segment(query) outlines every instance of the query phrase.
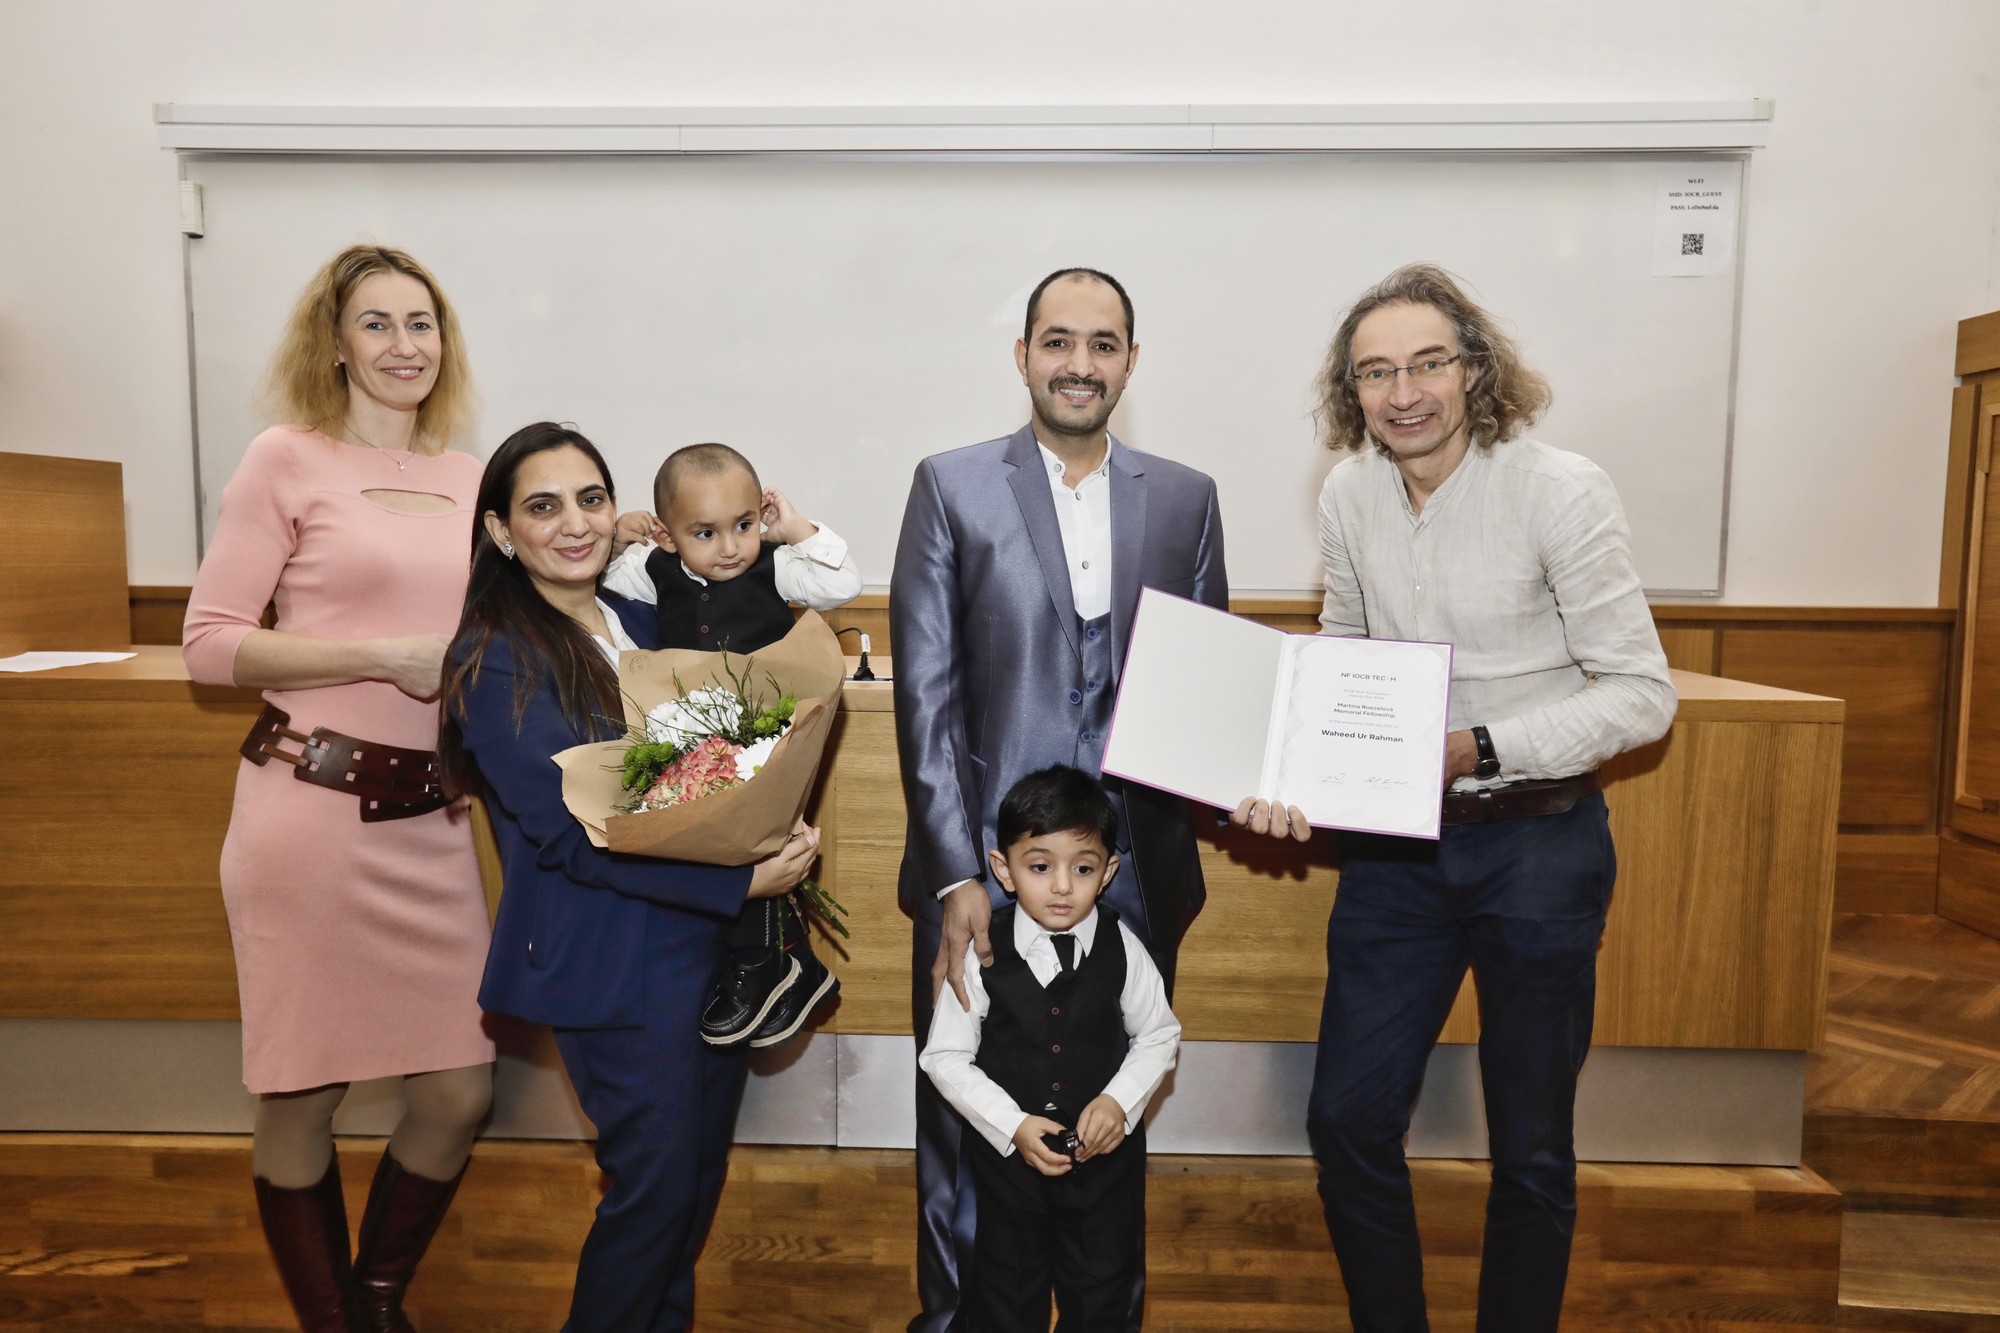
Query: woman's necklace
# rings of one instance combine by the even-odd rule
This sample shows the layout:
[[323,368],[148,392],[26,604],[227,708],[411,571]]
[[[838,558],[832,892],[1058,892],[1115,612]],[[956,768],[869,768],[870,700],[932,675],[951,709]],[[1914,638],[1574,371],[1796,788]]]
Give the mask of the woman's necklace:
[[[398,458],[395,453],[382,448],[355,430],[350,422],[344,422],[347,434],[386,457],[395,464],[400,472],[406,469],[406,458]],[[405,454],[414,452],[406,449]]]

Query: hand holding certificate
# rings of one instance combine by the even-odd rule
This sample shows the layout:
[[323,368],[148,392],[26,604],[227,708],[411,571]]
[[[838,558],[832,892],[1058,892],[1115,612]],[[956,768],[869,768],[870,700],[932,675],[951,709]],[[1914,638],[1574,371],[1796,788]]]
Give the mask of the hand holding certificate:
[[1231,809],[1246,792],[1277,806],[1297,806],[1312,825],[1436,839],[1439,835],[1451,660],[1450,645],[1289,634],[1148,588],[1142,593],[1103,765],[1105,772]]

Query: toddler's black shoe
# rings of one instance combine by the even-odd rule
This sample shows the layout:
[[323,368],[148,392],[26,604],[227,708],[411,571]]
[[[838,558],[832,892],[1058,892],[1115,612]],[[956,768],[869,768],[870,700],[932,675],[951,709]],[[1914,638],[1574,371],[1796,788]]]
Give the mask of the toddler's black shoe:
[[716,1046],[732,1046],[752,1038],[785,996],[797,988],[801,978],[801,965],[789,952],[776,946],[732,949],[700,1019],[702,1040]]
[[814,954],[809,942],[801,941],[786,956],[795,957],[801,970],[797,981],[780,996],[748,1042],[752,1048],[765,1048],[783,1043],[795,1035],[818,1006],[838,994],[839,981]]

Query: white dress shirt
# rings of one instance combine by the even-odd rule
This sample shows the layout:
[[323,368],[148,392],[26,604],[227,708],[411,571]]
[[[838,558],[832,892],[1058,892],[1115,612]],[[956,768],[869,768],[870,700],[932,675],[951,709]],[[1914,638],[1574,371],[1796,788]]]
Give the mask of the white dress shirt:
[[1629,528],[1611,481],[1591,460],[1525,438],[1473,448],[1418,512],[1412,508],[1397,465],[1370,446],[1334,466],[1324,485],[1318,513],[1325,570],[1324,634],[1452,643],[1449,727],[1486,726],[1502,770],[1495,780],[1459,779],[1455,789],[1577,775],[1666,733],[1678,703],[1663,650],[1630,555]]
[[[819,611],[831,610],[853,600],[862,591],[863,581],[843,539],[821,524],[814,534],[797,543],[777,546],[774,555],[775,587],[786,600]],[[655,546],[651,542],[632,543],[606,570],[602,586],[613,593],[649,604],[657,604],[657,592],[644,566]],[[708,581],[682,564],[683,573],[705,587]]]
[[1038,446],[1048,477],[1065,555],[1076,614],[1083,620],[1092,620],[1110,611],[1112,546],[1108,465],[1109,443],[1098,467],[1080,479],[1074,489],[1065,483],[1066,465],[1039,440]]
[[[975,952],[968,947],[965,981],[973,1011],[963,1009],[949,984],[941,991],[919,1065],[945,1098],[1003,1157],[1015,1152],[1013,1137],[1029,1114],[976,1065],[981,1026],[991,1007]],[[1136,1129],[1152,1096],[1176,1062],[1181,1028],[1167,1001],[1162,978],[1145,947],[1123,922],[1118,924],[1126,955],[1126,979],[1119,999],[1123,1025],[1131,1042],[1118,1072],[1102,1091],[1123,1109],[1127,1134]],[[1046,987],[1062,968],[1047,930],[1018,907],[1014,913],[1013,942],[1037,981]],[[1077,967],[1091,951],[1101,914],[1094,910],[1068,932],[1076,937]]]

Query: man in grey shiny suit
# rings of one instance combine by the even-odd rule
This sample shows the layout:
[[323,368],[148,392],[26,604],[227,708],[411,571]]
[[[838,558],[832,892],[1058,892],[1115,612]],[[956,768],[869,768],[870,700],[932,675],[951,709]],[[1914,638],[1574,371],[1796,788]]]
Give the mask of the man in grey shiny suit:
[[[929,457],[918,466],[900,534],[890,594],[898,749],[909,819],[898,893],[913,919],[913,1018],[920,1048],[940,989],[948,981],[964,1001],[963,975],[968,946],[989,963],[988,918],[1005,895],[985,870],[1001,798],[1018,778],[1057,762],[1099,774],[1117,683],[1142,585],[1225,608],[1228,591],[1215,483],[1187,466],[1129,449],[1106,426],[1137,361],[1131,301],[1118,281],[1093,269],[1064,269],[1043,280],[1031,296],[1015,359],[1031,398],[1032,420],[1012,435]],[[1148,947],[1171,991],[1177,945],[1205,899],[1189,808],[1183,798],[1114,780],[1107,783],[1120,816],[1122,873],[1103,895]],[[917,1078],[918,1281],[923,1310],[908,1326],[913,1333],[959,1329],[960,1280],[971,1254],[975,1207],[970,1173],[958,1152],[962,1123],[926,1078]],[[1129,1328],[1139,1329],[1144,1273],[1134,1290]]]

